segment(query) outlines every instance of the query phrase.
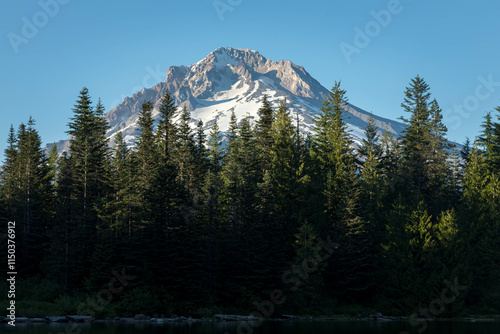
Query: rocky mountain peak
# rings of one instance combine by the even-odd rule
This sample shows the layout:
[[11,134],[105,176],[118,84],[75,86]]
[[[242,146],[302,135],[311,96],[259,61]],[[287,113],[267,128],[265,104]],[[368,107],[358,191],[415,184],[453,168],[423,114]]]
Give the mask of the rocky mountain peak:
[[[222,133],[228,130],[231,112],[234,112],[239,121],[248,116],[255,121],[259,117],[257,112],[261,105],[264,94],[276,108],[281,100],[286,98],[291,113],[300,119],[302,131],[313,132],[313,118],[318,114],[323,102],[329,91],[316,80],[302,67],[289,60],[274,61],[266,58],[257,51],[224,47],[213,51],[197,63],[187,66],[173,66],[169,68],[165,80],[148,89],[143,89],[132,96],[127,98],[105,115],[110,125],[107,135],[112,139],[116,133],[121,132],[132,147],[137,139],[138,131],[137,121],[143,101],[152,101],[155,105],[153,115],[158,122],[158,107],[167,88],[180,109],[184,104],[191,111],[193,127],[202,119],[206,133],[216,120]],[[355,141],[359,142],[371,114],[350,104],[347,109],[346,121],[351,129]],[[397,135],[404,128],[401,123],[375,116],[376,124],[380,129],[387,129]],[[63,140],[58,146],[63,147]]]

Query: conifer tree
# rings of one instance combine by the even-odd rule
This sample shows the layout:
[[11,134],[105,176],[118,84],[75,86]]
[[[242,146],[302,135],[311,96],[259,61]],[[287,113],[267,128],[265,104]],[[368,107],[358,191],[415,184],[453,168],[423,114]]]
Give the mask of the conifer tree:
[[209,166],[208,153],[206,146],[206,136],[204,132],[203,125],[203,121],[200,120],[197,125],[195,140],[195,144],[193,156],[194,168],[194,178],[193,182],[194,186],[193,196],[196,204],[201,201],[204,185]]
[[193,192],[195,175],[195,155],[196,145],[193,131],[189,125],[190,115],[186,105],[184,105],[180,117],[180,124],[178,125],[178,129],[176,147],[176,155],[175,159],[178,167],[178,174],[179,180],[185,187],[188,192]]
[[493,127],[494,129],[491,112],[489,112],[485,115],[483,123],[481,125],[482,131],[480,137],[477,138],[477,144],[481,146],[485,152],[487,156],[491,155],[492,142],[493,132]]
[[497,174],[500,169],[500,106],[495,109],[499,113],[497,116],[499,122],[494,122],[491,112],[487,113],[483,122],[481,126],[482,130],[481,134],[477,140],[477,144],[481,146],[485,153],[488,164],[491,170],[496,172]]
[[408,179],[406,186],[407,190],[413,190],[414,196],[412,200],[415,204],[420,202],[424,195],[425,190],[423,189],[428,182],[428,175],[425,170],[425,166],[427,159],[427,151],[429,147],[430,133],[430,115],[429,104],[430,96],[428,84],[418,75],[411,80],[410,86],[406,88],[404,101],[401,105],[405,112],[410,113],[410,119],[401,118],[406,125],[401,139],[402,151],[405,161],[404,178]]
[[6,150],[7,163],[2,173],[2,182],[4,186],[4,196],[6,196],[6,203],[11,215],[16,217],[17,237],[19,244],[19,256],[18,262],[22,272],[28,275],[35,275],[39,273],[39,265],[42,261],[47,240],[43,235],[50,224],[49,220],[52,213],[52,188],[47,177],[49,171],[46,162],[46,158],[41,146],[41,139],[35,127],[35,121],[30,117],[27,125],[21,124],[16,138],[14,138],[12,128],[8,141],[9,146]]
[[461,164],[462,170],[466,171],[465,170],[466,166],[469,162],[470,161],[471,147],[471,143],[469,138],[467,136],[464,144],[462,149],[460,151]]
[[49,253],[44,262],[45,266],[49,269],[49,277],[55,281],[63,285],[66,290],[78,288],[82,281],[83,273],[78,256],[80,250],[75,245],[79,240],[77,221],[74,217],[74,211],[77,205],[75,198],[73,173],[76,171],[73,165],[73,159],[70,159],[67,152],[63,152],[59,160],[59,170],[56,181],[56,191],[57,195],[55,203],[55,221],[48,233],[51,241],[50,246]]
[[217,266],[221,264],[220,244],[221,224],[223,219],[221,201],[221,193],[224,185],[221,177],[222,161],[222,139],[217,122],[216,120],[211,129],[208,144],[208,151],[209,155],[208,164],[208,170],[206,175],[206,179],[204,183],[205,206],[204,213],[204,219],[206,223],[207,243],[206,269],[208,276],[207,282],[209,291],[213,294],[215,289],[218,288],[217,283],[220,278],[220,270]]
[[428,84],[417,75],[411,82],[405,93],[405,98],[402,106],[406,112],[410,113],[410,119],[401,118],[406,124],[401,140],[404,163],[403,176],[406,180],[405,193],[410,195],[405,196],[414,206],[422,200],[429,208],[435,217],[439,212],[440,208],[449,207],[449,195],[447,187],[450,172],[447,161],[451,147],[445,137],[447,129],[442,122],[442,112],[436,100],[431,98]]
[[81,91],[73,111],[74,115],[71,119],[68,133],[71,137],[69,150],[73,171],[72,175],[74,179],[72,183],[75,203],[72,218],[76,225],[74,232],[74,242],[71,246],[77,249],[77,256],[71,261],[76,261],[82,268],[79,272],[84,273],[90,264],[90,260],[96,240],[96,229],[102,222],[97,215],[107,195],[107,182],[109,178],[107,174],[108,166],[108,141],[106,137],[107,123],[103,117],[104,107],[99,100],[95,108],[93,108],[88,89],[84,87]]
[[[387,199],[388,193],[387,177],[384,166],[384,150],[383,146],[380,142],[374,118],[370,117],[369,121],[365,129],[365,137],[362,141],[362,146],[358,149],[359,158],[362,162],[361,169],[361,188],[360,201],[363,205],[362,209],[364,218],[369,224],[368,232],[370,233],[373,245],[379,244],[385,229],[384,222],[384,205]],[[389,140],[386,137],[384,141]]]
[[81,212],[82,224],[89,227],[96,223],[96,219],[94,210],[94,206],[104,194],[105,182],[106,177],[105,170],[107,164],[108,152],[108,142],[106,138],[107,125],[106,121],[103,117],[104,108],[99,99],[95,109],[91,106],[91,102],[88,89],[84,87],[80,92],[80,96],[73,110],[74,115],[69,124],[70,129],[67,133],[71,136],[70,147],[70,158],[74,160],[76,190],[79,194],[81,199]]
[[447,129],[443,122],[442,110],[434,98],[430,104],[429,109],[430,113],[429,118],[430,137],[429,141],[429,145],[426,157],[427,157],[426,167],[429,183],[427,186],[427,192],[432,199],[429,204],[429,209],[431,213],[437,217],[442,210],[449,209],[455,200],[455,196],[453,196],[455,177],[452,172],[448,161],[451,160],[451,152],[454,147],[446,138]]
[[[143,247],[146,254],[151,254],[151,258],[145,263],[150,266],[154,266],[155,283],[164,286],[172,296],[181,296],[183,283],[181,276],[181,270],[187,260],[188,253],[182,253],[182,249],[188,249],[186,242],[183,238],[189,235],[185,224],[190,221],[189,198],[186,187],[181,181],[179,173],[179,166],[174,155],[178,139],[179,131],[174,121],[177,108],[167,89],[159,107],[160,115],[160,120],[156,135],[156,145],[160,148],[157,166],[154,170],[151,187],[146,196],[146,202],[151,203],[151,224],[145,231],[145,239],[149,243]],[[182,254],[187,257],[178,256]]]
[[0,172],[0,178],[2,186],[2,198],[3,198],[6,211],[11,212],[13,215],[15,212],[15,204],[17,196],[18,190],[18,174],[16,170],[17,148],[17,137],[13,125],[11,125],[9,134],[7,142],[7,147],[4,152],[5,159],[2,168]]
[[347,102],[346,92],[340,88],[340,83],[336,82],[329,95],[325,100],[321,109],[321,114],[316,120],[314,131],[315,135],[312,144],[311,155],[317,165],[316,170],[316,179],[321,185],[324,201],[325,210],[330,228],[337,228],[339,223],[348,209],[343,206],[347,189],[344,183],[346,174],[353,173],[355,168],[353,152],[351,146],[351,140],[347,129],[347,125],[343,119]]
[[463,202],[460,212],[461,229],[460,234],[460,250],[461,260],[466,266],[462,271],[464,284],[470,287],[470,291],[465,302],[470,305],[489,305],[493,307],[498,307],[498,299],[489,297],[500,293],[500,288],[497,283],[500,278],[500,272],[495,264],[500,260],[500,253],[498,249],[500,242],[500,220],[498,216],[498,212],[500,205],[498,194],[500,190],[500,183],[497,176],[491,172],[487,156],[476,149],[472,149],[464,181]]
[[380,140],[383,153],[381,162],[383,173],[387,185],[386,190],[393,200],[395,196],[396,196],[403,182],[401,170],[402,170],[402,155],[400,141],[394,137],[395,136],[386,129],[385,129]]
[[159,108],[160,120],[157,131],[157,140],[161,149],[161,155],[168,160],[176,142],[177,128],[173,120],[177,109],[175,102],[167,89],[161,101]]
[[340,83],[335,83],[328,97],[322,105],[320,117],[316,120],[315,131],[311,153],[317,164],[317,172],[322,171],[316,177],[322,183],[324,209],[326,214],[327,230],[340,245],[338,254],[330,260],[327,276],[327,285],[333,293],[340,296],[349,291],[354,294],[356,298],[361,298],[372,285],[369,278],[373,270],[372,259],[365,251],[370,245],[366,223],[361,219],[359,204],[360,186],[357,171],[355,157],[351,146],[352,142],[343,118],[347,103],[346,92],[340,88]]
[[282,100],[280,104],[279,108],[276,114],[276,120],[272,126],[272,145],[270,153],[270,176],[273,200],[276,206],[275,210],[280,217],[279,219],[283,225],[283,235],[287,240],[291,240],[294,232],[298,227],[297,223],[299,218],[298,210],[300,206],[298,200],[301,198],[300,193],[303,189],[304,185],[300,183],[307,182],[300,159],[300,152],[297,146],[296,131],[294,127],[286,104],[286,100]]
[[151,190],[154,175],[158,166],[159,160],[159,155],[155,138],[152,115],[153,105],[151,102],[147,101],[142,104],[138,122],[140,134],[137,143],[136,151],[134,155],[134,167],[136,170],[136,180],[138,189],[141,189],[141,193],[139,202],[143,200],[147,192]]
[[[115,232],[115,235],[131,235],[134,228],[132,220],[133,214],[131,210],[134,208],[132,183],[130,181],[133,175],[130,154],[129,150],[123,138],[122,132],[118,132],[115,138],[115,143],[113,155],[110,164],[110,191],[103,208],[100,214],[102,219],[106,221],[106,227]],[[105,233],[105,236],[109,236],[109,233]]]
[[307,223],[307,215],[303,212],[310,182],[310,177],[303,158],[301,144],[287,105],[286,100],[282,100],[275,115],[275,120],[272,125],[272,145],[269,154],[269,170],[265,172],[268,177],[268,189],[262,188],[269,193],[265,198],[270,208],[262,212],[268,215],[268,219],[265,223],[263,232],[269,241],[266,247],[269,253],[266,257],[266,264],[269,269],[274,267],[275,271],[270,271],[269,276],[279,275],[278,271],[282,271],[287,264],[285,260],[291,252],[294,241],[294,235],[299,227]]
[[238,152],[236,140],[238,128],[237,120],[233,110],[230,119],[227,137],[227,143],[224,152],[224,161],[221,173],[221,177],[224,183],[224,189],[222,203],[225,212],[228,225],[234,228],[237,218],[237,211],[235,198],[237,198],[237,189],[240,183],[240,177],[238,171],[238,159],[237,161]]
[[366,138],[362,138],[362,144],[358,151],[360,156],[365,158],[365,161],[369,157],[373,157],[373,159],[379,160],[382,156],[383,151],[380,143],[379,142],[380,137],[377,131],[378,128],[375,124],[375,120],[371,114],[366,126],[364,132]]
[[497,119],[495,123],[494,121],[493,127],[492,146],[490,159],[490,163],[492,171],[496,174],[500,174],[500,105],[494,109],[497,113]]
[[256,149],[256,140],[255,135],[250,123],[249,118],[244,118],[240,124],[238,136],[236,141],[237,149],[237,161],[240,179],[241,182],[239,191],[240,207],[241,218],[245,222],[249,223],[254,219],[256,194],[256,186],[259,179],[258,160],[258,153]]
[[263,101],[261,106],[258,111],[259,119],[256,124],[256,138],[259,151],[260,151],[259,156],[261,161],[262,167],[262,173],[269,168],[268,164],[269,162],[270,153],[269,153],[272,146],[272,125],[274,121],[274,112],[272,107],[268,100],[267,95],[264,95]]
[[[129,151],[130,159],[130,176],[128,194],[130,200],[128,207],[130,214],[128,218],[131,236],[130,242],[125,247],[129,259],[128,263],[140,270],[144,270],[145,261],[140,259],[151,257],[150,250],[151,245],[158,248],[160,246],[152,240],[147,240],[149,233],[154,234],[152,226],[154,223],[154,207],[153,202],[155,198],[154,189],[155,180],[159,164],[160,149],[156,141],[154,130],[154,123],[152,114],[153,104],[149,101],[144,101],[141,106],[141,111],[138,118],[139,132],[135,150]],[[145,262],[149,264],[150,260]]]
[[379,142],[379,137],[374,119],[371,115],[365,130],[365,138],[362,139],[362,144],[358,151],[359,157],[363,162],[362,165],[361,175],[363,182],[363,196],[365,200],[364,202],[367,207],[366,212],[374,212],[377,206],[381,204],[380,200],[383,193],[383,188],[381,183],[382,179],[381,163],[383,151],[382,146]]
[[57,149],[57,144],[53,143],[50,148],[47,161],[49,172],[47,176],[51,185],[56,188],[57,177],[58,171],[58,163],[59,155]]
[[388,225],[388,239],[383,243],[385,260],[385,285],[383,286],[384,294],[387,298],[388,306],[405,314],[411,313],[422,303],[432,296],[430,292],[437,288],[436,281],[433,275],[432,264],[435,256],[439,255],[434,252],[436,235],[432,218],[421,201],[414,210],[406,204],[394,205],[390,218],[394,223]]

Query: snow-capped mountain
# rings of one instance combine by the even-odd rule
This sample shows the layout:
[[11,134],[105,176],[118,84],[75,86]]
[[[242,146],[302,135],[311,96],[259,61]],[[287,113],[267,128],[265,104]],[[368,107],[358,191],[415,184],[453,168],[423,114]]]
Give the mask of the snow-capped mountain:
[[[149,100],[155,104],[153,112],[156,122],[159,122],[158,107],[167,88],[180,108],[185,104],[191,112],[193,128],[201,119],[207,133],[216,120],[222,133],[227,131],[232,110],[240,121],[247,116],[254,120],[258,119],[258,112],[265,94],[273,106],[277,107],[281,99],[286,98],[289,109],[294,116],[298,114],[302,129],[306,131],[313,131],[313,117],[317,115],[328,90],[306,72],[304,68],[287,60],[273,61],[265,58],[259,52],[246,49],[218,48],[202,60],[190,66],[170,66],[164,81],[148,89],[143,89],[132,96],[127,98],[105,115],[109,123],[108,137],[113,138],[120,130],[129,145],[134,145],[138,132],[137,122],[142,103]],[[348,124],[355,142],[359,142],[371,114],[349,103],[345,120]],[[373,115],[380,130],[386,129],[397,135],[402,131],[404,124]],[[60,142],[57,146],[61,149],[67,148],[67,143]]]

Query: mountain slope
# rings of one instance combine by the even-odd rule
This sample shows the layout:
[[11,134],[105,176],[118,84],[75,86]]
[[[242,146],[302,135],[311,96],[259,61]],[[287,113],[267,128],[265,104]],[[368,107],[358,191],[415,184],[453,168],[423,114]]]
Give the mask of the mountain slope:
[[[256,111],[260,108],[264,94],[268,96],[270,102],[277,107],[280,100],[286,98],[291,113],[298,116],[303,130],[311,132],[313,128],[313,118],[317,115],[328,90],[306,72],[304,68],[286,60],[277,62],[265,58],[258,52],[246,49],[218,48],[198,63],[188,66],[173,66],[169,68],[164,82],[159,83],[151,88],[142,90],[122,102],[105,115],[110,126],[107,136],[113,138],[118,131],[122,132],[128,144],[133,146],[138,134],[137,122],[142,102],[149,100],[156,105],[152,115],[158,123],[158,105],[167,88],[180,108],[185,103],[191,112],[193,126],[202,119],[206,132],[217,119],[221,132],[227,132],[231,111],[234,111],[239,121],[247,116],[255,120],[259,117]],[[347,110],[346,119],[354,140],[357,144],[363,136],[363,131],[371,114],[349,103]],[[374,115],[377,126],[382,130],[385,129],[397,135],[402,131],[404,124]],[[59,149],[65,149],[68,145],[67,141],[58,143]]]

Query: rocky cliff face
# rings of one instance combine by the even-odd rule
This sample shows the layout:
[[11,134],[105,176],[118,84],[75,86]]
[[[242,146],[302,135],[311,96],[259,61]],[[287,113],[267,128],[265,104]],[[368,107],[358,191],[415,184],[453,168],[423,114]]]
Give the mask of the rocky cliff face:
[[[151,100],[155,105],[153,116],[158,121],[157,108],[167,88],[179,107],[185,104],[191,112],[193,126],[202,119],[206,132],[217,119],[221,132],[227,131],[231,112],[234,111],[239,121],[245,117],[258,118],[257,112],[265,94],[273,105],[277,106],[280,100],[286,98],[291,113],[298,116],[304,131],[313,131],[313,117],[317,115],[328,90],[308,74],[304,68],[286,60],[277,62],[265,58],[259,52],[246,49],[219,48],[197,63],[189,66],[173,66],[169,68],[165,80],[151,88],[142,90],[122,102],[105,115],[110,125],[108,136],[112,139],[120,130],[129,144],[133,146],[138,134],[137,120],[143,101]],[[349,104],[347,109],[346,120],[352,133],[355,142],[359,142],[363,135],[363,130],[370,116],[368,112]],[[401,123],[373,115],[379,128],[386,129],[397,135],[404,128]],[[61,141],[58,146],[67,148]]]

